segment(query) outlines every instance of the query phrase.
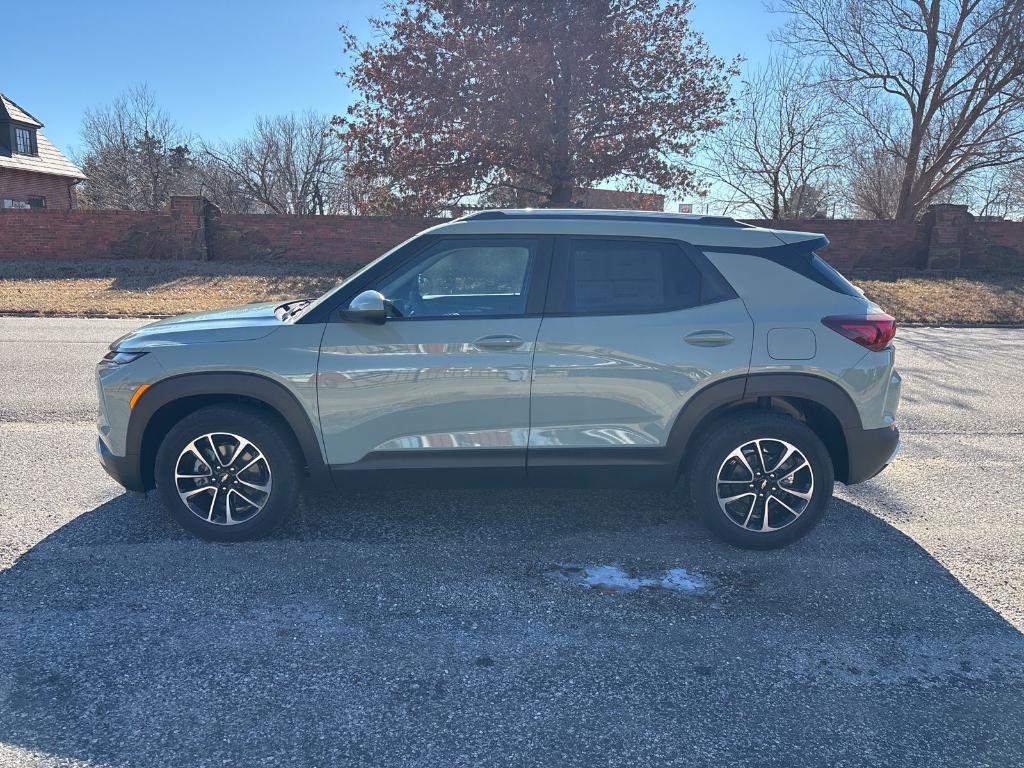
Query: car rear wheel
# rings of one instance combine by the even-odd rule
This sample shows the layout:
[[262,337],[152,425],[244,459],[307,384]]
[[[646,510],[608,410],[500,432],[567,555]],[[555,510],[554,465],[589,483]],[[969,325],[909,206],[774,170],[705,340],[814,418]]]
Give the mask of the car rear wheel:
[[747,412],[719,420],[695,442],[701,450],[691,466],[689,484],[691,495],[705,521],[716,534],[730,543],[744,548],[768,549],[787,545],[807,534],[821,519],[831,499],[834,481],[833,468],[829,453],[818,436],[806,425],[786,415],[764,412]]
[[186,417],[169,431],[157,453],[155,467],[156,487],[163,503],[177,522],[190,531],[204,538],[219,541],[240,541],[265,535],[282,521],[297,503],[300,467],[285,430],[274,420],[254,409],[215,406],[199,410]]

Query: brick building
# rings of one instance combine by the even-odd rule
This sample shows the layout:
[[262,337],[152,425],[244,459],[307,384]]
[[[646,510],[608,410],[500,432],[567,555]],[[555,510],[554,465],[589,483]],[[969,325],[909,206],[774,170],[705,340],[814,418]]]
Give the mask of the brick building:
[[573,198],[574,204],[580,207],[590,209],[622,209],[652,211],[663,211],[665,199],[662,194],[590,188],[576,188],[573,192]]
[[31,208],[68,209],[75,207],[75,185],[84,178],[83,172],[67,159],[41,132],[42,123],[0,92],[0,209]]

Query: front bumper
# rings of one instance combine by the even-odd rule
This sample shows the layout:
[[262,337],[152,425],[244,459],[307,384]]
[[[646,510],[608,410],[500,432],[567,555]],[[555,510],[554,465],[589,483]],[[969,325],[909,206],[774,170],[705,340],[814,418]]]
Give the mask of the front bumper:
[[130,455],[122,457],[115,456],[106,445],[101,438],[97,438],[97,451],[101,465],[110,476],[129,491],[145,492],[145,487],[142,478],[139,457]]
[[892,462],[900,448],[900,433],[895,425],[878,429],[845,429],[848,460],[847,477],[843,480],[848,485],[865,481],[877,475]]

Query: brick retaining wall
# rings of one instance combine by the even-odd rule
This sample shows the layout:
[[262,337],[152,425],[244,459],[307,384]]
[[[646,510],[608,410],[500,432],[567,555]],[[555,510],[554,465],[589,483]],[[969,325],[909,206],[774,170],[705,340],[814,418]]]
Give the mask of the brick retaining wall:
[[215,213],[208,218],[208,240],[213,259],[222,260],[282,259],[352,263],[367,263],[391,248],[441,220],[409,219],[382,217],[246,215]]
[[[176,197],[164,213],[97,210],[0,210],[0,259],[51,259],[124,258],[319,261],[361,265],[439,220],[380,217],[245,215],[224,214],[202,198]],[[759,225],[826,234],[832,244],[821,254],[841,270],[858,271],[944,269],[1024,271],[1024,222],[976,220],[963,206],[933,205],[921,223],[863,220],[752,221]]]

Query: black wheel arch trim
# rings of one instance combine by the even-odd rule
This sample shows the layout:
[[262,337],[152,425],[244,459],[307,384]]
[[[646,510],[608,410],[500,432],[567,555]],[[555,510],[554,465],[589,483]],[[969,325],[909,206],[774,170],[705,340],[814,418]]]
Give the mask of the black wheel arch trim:
[[757,373],[748,375],[744,398],[772,397],[796,397],[813,401],[825,407],[836,417],[843,429],[858,429],[863,428],[860,415],[851,397],[841,386],[830,380],[814,374],[784,373]]
[[690,443],[710,415],[723,407],[749,402],[754,403],[761,397],[790,397],[808,400],[816,403],[832,413],[842,428],[844,442],[850,432],[863,429],[860,416],[851,398],[838,384],[818,375],[790,373],[754,373],[722,379],[707,385],[692,396],[684,406],[671,430],[667,446],[670,459],[680,466],[691,449]]
[[260,374],[236,372],[200,372],[176,375],[160,381],[148,388],[139,399],[131,413],[126,438],[126,452],[128,456],[136,456],[141,462],[144,436],[154,415],[163,407],[178,400],[196,396],[242,397],[262,402],[280,414],[295,437],[311,476],[319,481],[329,476],[318,436],[305,409],[294,395],[283,385]]

